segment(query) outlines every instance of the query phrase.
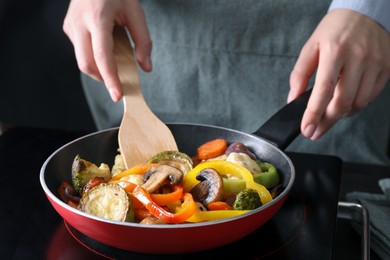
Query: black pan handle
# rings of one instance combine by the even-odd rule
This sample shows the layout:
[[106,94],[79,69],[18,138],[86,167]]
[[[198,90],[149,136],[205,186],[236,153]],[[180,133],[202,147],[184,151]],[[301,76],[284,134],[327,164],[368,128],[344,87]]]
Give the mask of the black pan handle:
[[301,133],[300,128],[301,120],[311,94],[312,89],[309,89],[296,99],[287,104],[283,107],[275,114],[269,119],[256,131],[253,134],[266,139],[282,150],[283,150]]

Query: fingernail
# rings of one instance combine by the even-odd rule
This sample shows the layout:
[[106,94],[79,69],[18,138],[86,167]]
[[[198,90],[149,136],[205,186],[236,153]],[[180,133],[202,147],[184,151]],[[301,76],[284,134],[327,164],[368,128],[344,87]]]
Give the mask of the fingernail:
[[313,135],[312,135],[310,139],[314,141],[315,140],[319,139],[319,138],[321,135],[319,131],[315,131]]
[[150,72],[152,69],[152,63],[150,55],[146,60],[146,64],[149,69]]
[[114,102],[117,102],[119,99],[119,95],[115,89],[113,88],[109,88],[108,90],[111,97]]
[[306,138],[311,138],[315,132],[316,128],[315,125],[311,124],[305,127],[307,128],[304,129],[304,133],[303,133]]
[[294,89],[290,89],[290,92],[289,90],[287,101],[288,103],[292,101],[295,95],[295,90]]

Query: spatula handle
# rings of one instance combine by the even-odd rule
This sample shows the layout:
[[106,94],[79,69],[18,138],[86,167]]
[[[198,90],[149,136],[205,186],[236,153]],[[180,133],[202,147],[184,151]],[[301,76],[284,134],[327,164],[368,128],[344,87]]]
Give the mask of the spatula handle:
[[114,41],[114,53],[115,59],[117,63],[118,75],[122,84],[124,98],[126,99],[126,96],[137,95],[142,95],[140,88],[140,84],[138,72],[137,65],[132,46],[126,30],[124,27],[119,26],[115,26],[113,31]]

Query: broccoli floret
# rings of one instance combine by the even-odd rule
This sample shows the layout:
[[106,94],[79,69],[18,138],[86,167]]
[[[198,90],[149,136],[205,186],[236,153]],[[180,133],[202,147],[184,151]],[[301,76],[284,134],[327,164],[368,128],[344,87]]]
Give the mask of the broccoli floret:
[[111,179],[111,174],[109,166],[106,164],[102,163],[99,167],[93,163],[83,159],[77,154],[72,165],[72,183],[75,191],[81,195],[83,187],[94,177],[103,177],[107,181]]
[[237,194],[233,207],[236,210],[252,210],[257,208],[261,206],[262,205],[260,197],[257,191],[253,189],[245,189],[243,190]]

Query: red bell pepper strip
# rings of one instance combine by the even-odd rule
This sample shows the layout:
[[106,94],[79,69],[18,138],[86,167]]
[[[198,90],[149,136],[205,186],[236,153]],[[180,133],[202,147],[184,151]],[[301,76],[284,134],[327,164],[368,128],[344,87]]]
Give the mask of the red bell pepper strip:
[[139,200],[145,207],[151,213],[156,217],[166,222],[166,223],[170,223],[174,224],[183,222],[193,215],[196,210],[196,204],[191,194],[186,192],[183,197],[184,200],[180,207],[176,213],[172,213],[165,210],[154,202],[151,197],[149,193],[143,188],[141,186],[137,186],[133,192],[133,196]]
[[144,208],[140,209],[135,209],[135,217],[138,221],[142,221],[143,219],[148,217],[152,215],[149,211]]

